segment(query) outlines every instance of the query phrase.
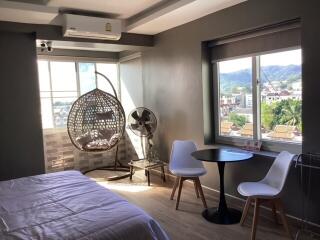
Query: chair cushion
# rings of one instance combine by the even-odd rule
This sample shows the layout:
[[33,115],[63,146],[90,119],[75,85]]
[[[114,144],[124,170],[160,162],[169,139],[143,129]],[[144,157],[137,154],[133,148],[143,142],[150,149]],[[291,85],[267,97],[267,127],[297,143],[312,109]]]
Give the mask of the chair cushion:
[[172,169],[170,170],[174,175],[182,177],[194,177],[201,176],[207,173],[205,168],[180,168],[178,169]]
[[270,186],[270,185],[260,182],[243,182],[245,183],[241,183],[238,187],[238,192],[242,195],[248,197],[257,197],[268,198],[272,198],[279,194],[280,191],[276,188]]

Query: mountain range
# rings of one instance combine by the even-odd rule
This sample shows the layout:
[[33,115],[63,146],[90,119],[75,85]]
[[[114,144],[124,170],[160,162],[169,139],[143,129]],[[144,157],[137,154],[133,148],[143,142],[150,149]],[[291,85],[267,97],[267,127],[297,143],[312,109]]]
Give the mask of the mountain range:
[[[261,67],[261,78],[260,80],[263,86],[267,82],[278,81],[284,84],[288,84],[288,85],[301,79],[301,65],[288,65],[286,66],[273,65]],[[231,93],[233,89],[240,86],[248,89],[251,88],[251,69],[243,69],[245,70],[234,71],[236,72],[222,73],[220,75],[220,88],[222,92],[227,93]]]

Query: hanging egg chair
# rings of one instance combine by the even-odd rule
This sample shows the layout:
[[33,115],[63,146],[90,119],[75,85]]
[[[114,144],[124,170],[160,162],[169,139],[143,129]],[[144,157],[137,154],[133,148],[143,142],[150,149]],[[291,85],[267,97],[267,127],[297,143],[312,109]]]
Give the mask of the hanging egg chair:
[[[117,158],[118,147],[117,146],[123,136],[125,130],[126,120],[124,110],[120,102],[117,98],[116,92],[110,80],[105,76],[98,72],[94,72],[98,75],[100,75],[106,79],[112,87],[114,94],[114,96],[97,88],[79,97],[72,106],[69,113],[67,123],[67,128],[70,139],[74,146],[81,151],[90,152],[101,152],[108,151],[116,147],[116,153],[114,166],[102,167],[95,169],[89,171],[100,169],[107,170],[128,171],[129,168],[122,165]],[[128,176],[114,177],[114,179],[117,179]]]
[[99,89],[95,89],[83,95],[75,102],[71,108],[68,118],[67,126],[69,135],[70,138],[75,147],[82,151],[93,152],[107,151],[116,146],[122,137],[125,129],[125,114],[120,102],[112,95]]

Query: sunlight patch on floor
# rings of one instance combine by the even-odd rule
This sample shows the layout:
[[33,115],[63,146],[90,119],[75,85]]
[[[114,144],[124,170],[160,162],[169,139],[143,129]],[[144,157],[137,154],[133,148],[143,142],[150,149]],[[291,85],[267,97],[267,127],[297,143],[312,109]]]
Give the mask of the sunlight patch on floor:
[[128,178],[118,179],[120,180],[114,181],[108,181],[107,179],[108,177],[112,177],[117,175],[116,172],[112,172],[104,171],[97,170],[89,173],[86,175],[89,177],[100,185],[108,189],[123,192],[130,192],[134,193],[148,191],[154,188],[153,186],[148,186],[147,182],[144,175],[142,174],[135,174],[132,181]]
[[97,181],[98,184],[108,189],[112,190],[128,192],[132,192],[134,193],[147,191],[152,189],[154,187],[141,184],[132,184],[120,183],[104,182],[106,181],[102,182]]

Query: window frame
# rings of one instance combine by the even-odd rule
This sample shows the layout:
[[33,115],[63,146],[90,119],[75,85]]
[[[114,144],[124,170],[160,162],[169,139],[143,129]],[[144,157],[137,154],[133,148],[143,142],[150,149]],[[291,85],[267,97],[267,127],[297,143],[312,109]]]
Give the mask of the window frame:
[[[222,61],[232,60],[241,58],[250,57],[252,58],[252,100],[253,122],[253,136],[252,140],[259,140],[262,144],[261,148],[262,150],[278,152],[285,150],[298,154],[302,152],[302,142],[289,142],[272,140],[262,139],[260,131],[261,129],[261,101],[260,68],[260,55],[284,52],[284,51],[297,50],[301,49],[302,52],[301,46],[295,46],[293,47],[283,48],[270,51],[259,52],[252,54],[238,56],[230,58],[221,59],[215,60],[211,62],[213,78],[213,106],[216,111],[214,111],[214,135],[216,143],[231,145],[242,147],[248,139],[244,137],[238,136],[224,136],[220,135],[220,108],[219,104],[220,100],[220,87],[219,70],[218,63]],[[303,136],[303,130],[302,133]]]
[[[116,64],[117,72],[117,83],[118,87],[116,91],[119,102],[121,98],[120,74],[119,63],[116,59],[109,59],[93,58],[81,57],[59,56],[53,56],[37,55],[37,61],[47,61],[50,87],[50,91],[41,91],[39,85],[40,100],[43,98],[49,98],[51,103],[52,116],[53,120],[53,128],[41,128],[44,130],[56,129],[54,130],[62,129],[66,129],[66,127],[56,127],[54,120],[54,111],[53,104],[54,98],[72,98],[70,97],[53,97],[53,92],[74,92],[72,91],[52,91],[52,81],[51,66],[50,62],[73,62],[74,64],[76,76],[76,85],[77,89],[76,94],[76,99],[81,96],[80,79],[79,67],[79,63],[94,63],[95,71],[97,68],[97,63],[108,64]],[[41,97],[41,92],[49,93],[50,97]],[[98,88],[98,79],[95,75],[95,83]],[[37,80],[40,81],[40,79]]]

